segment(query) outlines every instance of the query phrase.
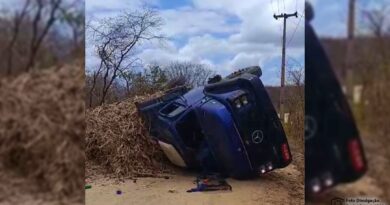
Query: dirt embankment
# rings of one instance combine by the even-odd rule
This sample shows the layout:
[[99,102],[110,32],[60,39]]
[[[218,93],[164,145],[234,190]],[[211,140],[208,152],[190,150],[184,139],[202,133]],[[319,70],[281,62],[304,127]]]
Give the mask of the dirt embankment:
[[84,202],[84,164],[85,160],[84,147],[85,116],[84,111],[84,69],[81,63],[27,73],[12,79],[0,79],[0,204],[54,204],[63,202],[69,204],[80,204]]

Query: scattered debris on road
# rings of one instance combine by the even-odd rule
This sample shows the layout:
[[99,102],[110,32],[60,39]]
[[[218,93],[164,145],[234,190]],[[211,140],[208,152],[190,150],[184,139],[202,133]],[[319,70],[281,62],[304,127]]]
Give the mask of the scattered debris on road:
[[228,184],[224,178],[217,174],[213,174],[215,175],[211,175],[199,176],[195,181],[197,187],[187,190],[188,193],[195,192],[216,191],[232,191],[232,186]]

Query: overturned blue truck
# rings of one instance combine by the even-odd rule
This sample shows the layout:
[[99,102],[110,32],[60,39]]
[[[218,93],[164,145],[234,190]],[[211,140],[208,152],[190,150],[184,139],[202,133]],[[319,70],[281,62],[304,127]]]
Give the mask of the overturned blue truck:
[[281,123],[264,86],[260,79],[261,69],[257,66],[240,70],[224,78],[190,90],[185,87],[178,87],[167,92],[163,96],[144,102],[136,103],[138,111],[147,124],[150,134],[158,142],[168,159],[175,165],[204,172],[216,172],[226,176],[241,179],[262,175],[275,169],[286,167],[292,160],[290,149]]
[[359,131],[347,99],[341,89],[341,85],[336,76],[329,58],[323,45],[314,30],[310,22],[314,17],[314,11],[310,4],[306,2],[305,7],[305,16],[306,20],[305,31],[305,64],[306,70],[305,77],[305,193],[305,197],[309,199],[314,198],[330,190],[337,185],[356,181],[362,177],[368,171],[368,164]]

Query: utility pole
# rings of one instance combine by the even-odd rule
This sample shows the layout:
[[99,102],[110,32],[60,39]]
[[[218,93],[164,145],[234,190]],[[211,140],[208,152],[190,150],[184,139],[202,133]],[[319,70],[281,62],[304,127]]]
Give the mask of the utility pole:
[[353,91],[353,66],[354,62],[353,57],[354,37],[355,23],[355,0],[349,0],[348,5],[348,13],[347,34],[347,46],[346,50],[345,67],[345,73],[344,80],[346,88],[346,94],[350,101],[352,99]]
[[298,17],[297,12],[290,14],[282,13],[279,15],[275,15],[273,16],[277,21],[279,17],[280,18],[283,18],[283,34],[282,53],[281,73],[281,82],[279,106],[280,120],[281,118],[282,123],[284,123],[284,97],[285,77],[285,63],[286,37],[286,22],[287,18],[295,16],[296,18]]

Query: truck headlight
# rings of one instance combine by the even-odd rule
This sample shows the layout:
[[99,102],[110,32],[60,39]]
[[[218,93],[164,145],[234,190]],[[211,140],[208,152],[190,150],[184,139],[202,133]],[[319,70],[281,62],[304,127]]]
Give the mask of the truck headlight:
[[235,107],[237,108],[241,108],[242,106],[242,105],[239,99],[238,99],[234,101]]
[[327,180],[326,178],[324,182],[326,186],[331,186],[333,183],[333,179],[331,178],[327,178]]
[[261,174],[267,173],[266,172],[266,170],[264,166],[261,166],[260,169]]
[[267,166],[267,170],[269,171],[273,169],[273,167],[272,163],[268,163]]
[[320,180],[316,179],[313,179],[311,183],[311,190],[313,193],[317,193],[320,192],[321,188],[321,185]]
[[241,97],[241,101],[243,105],[244,105],[248,104],[248,100],[246,96],[245,95]]
[[322,176],[325,186],[326,186],[328,187],[333,185],[334,181],[332,176],[331,173],[327,173],[323,175],[323,178]]

